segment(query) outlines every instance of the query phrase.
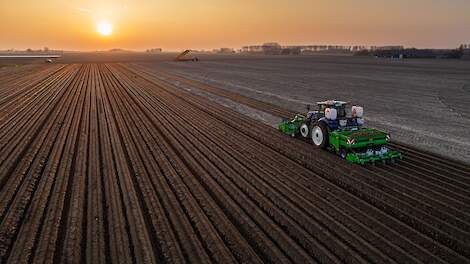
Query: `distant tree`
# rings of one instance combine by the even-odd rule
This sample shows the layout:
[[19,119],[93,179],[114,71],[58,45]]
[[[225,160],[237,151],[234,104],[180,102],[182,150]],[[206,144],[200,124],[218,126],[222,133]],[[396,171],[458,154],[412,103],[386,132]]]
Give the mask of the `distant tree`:
[[464,45],[461,45],[459,48],[459,49],[454,50],[449,53],[448,56],[450,58],[460,59],[461,58],[464,56]]
[[355,55],[353,56],[370,56],[374,53],[365,49],[361,49],[363,50],[359,50],[353,54]]
[[30,52],[32,52],[32,50],[33,49],[29,48],[25,51]]
[[49,48],[48,47],[44,47],[44,52],[49,52]]

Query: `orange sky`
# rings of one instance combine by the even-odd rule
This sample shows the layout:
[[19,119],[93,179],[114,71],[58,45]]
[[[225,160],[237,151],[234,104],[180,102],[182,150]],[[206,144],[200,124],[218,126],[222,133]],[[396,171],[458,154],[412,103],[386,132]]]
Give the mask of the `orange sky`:
[[[185,48],[206,49],[225,47],[237,48],[244,45],[275,41],[284,44],[356,44],[367,45],[400,44],[419,47],[455,47],[460,44],[470,42],[470,0],[397,0],[393,1],[377,0],[293,0],[289,1],[247,0],[209,0],[97,1],[62,1],[56,0],[30,1],[18,0],[12,1],[0,0],[0,49],[8,49],[41,48],[45,46],[56,49],[75,50],[103,50],[113,48],[121,48],[139,50],[161,46],[165,50],[180,50]],[[105,38],[96,32],[96,24],[100,21],[107,21],[113,25],[113,33]]]

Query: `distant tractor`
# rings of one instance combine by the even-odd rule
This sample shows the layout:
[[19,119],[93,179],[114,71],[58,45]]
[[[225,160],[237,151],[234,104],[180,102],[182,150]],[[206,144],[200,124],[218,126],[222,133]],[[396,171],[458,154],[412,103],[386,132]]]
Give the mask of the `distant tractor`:
[[191,61],[196,62],[200,60],[196,57],[187,57],[187,55],[192,51],[190,50],[186,50],[182,52],[175,58],[175,61]]
[[397,151],[385,147],[390,140],[389,134],[376,129],[363,127],[364,122],[363,115],[363,108],[359,106],[352,106],[350,116],[347,115],[346,110],[348,103],[341,101],[330,100],[317,103],[317,109],[312,111],[309,109],[306,115],[297,114],[292,120],[283,120],[279,125],[279,130],[286,134],[296,137],[303,138],[318,148],[330,150],[349,162],[357,164],[362,164],[380,162],[387,163],[385,162],[395,163],[395,161],[402,158],[402,154]]
[[48,63],[53,63],[52,59],[46,59],[45,62]]

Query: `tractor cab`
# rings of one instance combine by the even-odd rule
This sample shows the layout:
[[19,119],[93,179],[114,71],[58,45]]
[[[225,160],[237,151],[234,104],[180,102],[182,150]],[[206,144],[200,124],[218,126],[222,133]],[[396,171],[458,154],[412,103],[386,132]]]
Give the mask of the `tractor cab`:
[[329,100],[327,101],[317,102],[318,110],[319,112],[323,112],[324,113],[327,108],[334,109],[336,109],[338,118],[339,117],[345,117],[346,115],[346,106],[348,103],[343,101]]
[[348,116],[347,108],[349,103],[344,101],[329,100],[325,101],[317,102],[317,111],[309,111],[307,118],[312,122],[322,121],[327,125],[330,130],[345,129],[356,129],[361,126],[364,122],[362,117],[363,113],[363,108],[358,106],[352,106],[351,110],[351,114],[352,115]]
[[348,103],[343,101],[329,100],[327,101],[317,102],[317,110],[311,111],[310,110],[310,106],[308,106],[308,111],[307,118],[319,119],[320,118],[325,117],[325,111],[329,113],[331,109],[336,109],[334,110],[336,118],[342,118],[346,116],[346,106]]

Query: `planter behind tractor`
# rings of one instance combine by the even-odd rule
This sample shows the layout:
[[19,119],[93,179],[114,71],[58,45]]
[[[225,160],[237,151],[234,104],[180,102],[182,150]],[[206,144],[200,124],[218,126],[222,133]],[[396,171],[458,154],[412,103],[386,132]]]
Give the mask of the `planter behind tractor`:
[[397,160],[402,159],[402,154],[397,151],[390,149],[386,146],[391,137],[386,133],[376,129],[363,127],[364,122],[363,115],[363,108],[358,106],[352,106],[350,117],[346,113],[347,102],[331,100],[317,103],[317,110],[309,111],[305,116],[298,114],[291,120],[283,120],[279,125],[279,129],[284,133],[294,137],[300,137],[305,139],[317,147],[329,150],[337,154],[351,163],[362,164],[380,162],[387,163],[385,162],[393,163]]

